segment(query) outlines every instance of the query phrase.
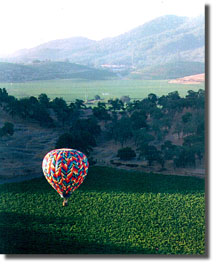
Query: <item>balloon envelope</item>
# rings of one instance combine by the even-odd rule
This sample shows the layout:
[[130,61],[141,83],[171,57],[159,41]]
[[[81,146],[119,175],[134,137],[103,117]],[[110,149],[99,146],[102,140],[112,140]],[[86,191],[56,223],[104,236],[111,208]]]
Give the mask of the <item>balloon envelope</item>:
[[61,197],[65,197],[66,198],[70,196],[73,191],[77,189],[84,180],[87,174],[89,165],[87,158],[82,152],[72,149],[68,149],[62,148],[64,149],[59,149],[53,150],[46,154],[43,160],[42,165],[42,169],[45,176],[47,180],[54,189],[59,193]]

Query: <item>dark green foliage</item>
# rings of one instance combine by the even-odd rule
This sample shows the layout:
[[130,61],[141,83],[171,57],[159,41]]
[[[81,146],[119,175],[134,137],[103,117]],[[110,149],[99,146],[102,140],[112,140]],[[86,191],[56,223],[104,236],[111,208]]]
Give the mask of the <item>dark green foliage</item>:
[[96,146],[96,141],[93,135],[89,135],[89,132],[87,131],[82,131],[78,130],[76,131],[62,134],[58,139],[56,143],[56,149],[66,148],[75,149],[80,151],[88,155],[92,149],[92,147]]
[[165,117],[164,114],[160,108],[156,107],[154,107],[156,108],[152,111],[151,116],[153,119],[158,120],[159,120]]
[[78,132],[79,134],[83,132],[87,132],[89,135],[90,136],[96,137],[101,133],[101,129],[99,125],[98,124],[97,119],[94,117],[90,117],[87,119],[77,119],[73,124],[70,129],[71,132],[73,133]]
[[108,103],[110,106],[110,110],[115,112],[116,111],[120,111],[124,109],[124,103],[121,101],[123,100],[121,100],[117,98],[118,99],[110,99],[109,98]]
[[153,161],[157,161],[159,160],[161,164],[161,152],[157,150],[157,148],[156,147],[152,145],[148,145],[147,143],[144,143],[140,145],[138,149],[140,152],[140,157],[144,157],[144,160],[145,158],[148,162],[148,165],[151,166],[153,162]]
[[143,128],[147,128],[148,126],[146,121],[147,117],[146,112],[142,110],[140,111],[134,111],[131,116],[132,126],[133,129],[136,130]]
[[168,140],[166,140],[161,146],[161,151],[163,154],[164,160],[171,160],[175,158],[173,157],[177,157],[179,154],[179,146],[172,144],[172,142]]
[[113,122],[112,133],[112,138],[114,138],[114,140],[120,142],[121,145],[123,146],[126,141],[130,139],[133,135],[132,128],[132,123],[129,117],[125,116],[122,117],[122,118],[115,122],[115,121]]
[[119,149],[117,154],[117,158],[118,157],[122,160],[130,160],[135,157],[136,157],[136,154],[134,150],[131,149],[133,148],[128,147],[124,147],[126,148]]
[[184,100],[184,106],[187,107],[192,107],[198,109],[204,109],[205,107],[205,91],[202,89],[200,89],[196,92],[192,90],[188,90],[188,94],[186,96]]
[[13,124],[9,122],[5,122],[3,126],[3,127],[0,128],[0,137],[6,136],[10,135],[8,136],[12,136],[14,133],[14,126]]
[[157,102],[158,98],[156,94],[152,93],[151,92],[148,96],[148,100],[153,103],[155,104]]
[[39,122],[41,126],[52,127],[54,126],[53,120],[50,116],[48,111],[48,107],[41,102],[41,98],[45,98],[48,100],[47,96],[45,94],[41,94],[38,100],[36,97],[32,96],[28,98],[23,98],[19,100],[12,96],[7,93],[6,89],[2,89],[4,90],[0,90],[0,99],[4,105],[3,104],[3,109],[7,112],[13,117],[16,116],[20,117],[24,119],[31,119],[35,120]]
[[182,116],[182,121],[183,123],[187,123],[191,120],[192,114],[188,112],[186,113]]
[[155,138],[155,137],[149,133],[148,133],[146,129],[140,129],[134,132],[134,138],[137,145],[148,144],[156,139]]
[[106,104],[102,102],[98,102],[97,107],[93,107],[93,110],[92,110],[95,117],[99,119],[100,120],[109,120],[110,118],[110,116],[106,108]]
[[168,111],[172,111],[173,116],[176,112],[181,111],[182,107],[181,103],[182,101],[181,97],[179,95],[178,91],[173,91],[175,92],[169,92],[167,96],[163,96],[158,99],[158,104],[163,106],[163,110],[164,109]]
[[76,99],[74,104],[77,109],[80,109],[84,108],[85,110],[86,107],[84,103],[84,100],[78,99]]
[[[102,102],[98,102],[97,106],[92,108],[87,108],[83,100],[77,99],[68,105],[64,99],[56,97],[53,101],[50,101],[46,94],[39,95],[38,99],[34,97],[24,98],[19,100],[9,95],[4,87],[0,92],[0,99],[4,110],[9,113],[12,117],[17,116],[21,117],[26,120],[31,119],[35,120],[43,126],[54,127],[54,121],[58,128],[64,127],[69,136],[69,141],[63,136],[57,144],[58,148],[67,147],[72,148],[76,148],[88,154],[96,144],[96,140],[101,131],[103,132],[103,136],[106,140],[111,139],[120,143],[122,147],[128,141],[134,142],[140,152],[140,157],[144,157],[151,166],[155,160],[164,167],[166,160],[174,160],[175,167],[195,167],[198,159],[201,165],[205,152],[204,144],[205,136],[205,114],[204,109],[205,105],[205,92],[201,89],[197,92],[190,90],[185,98],[182,98],[176,90],[160,97],[152,93],[146,98],[128,103],[125,109],[123,101],[116,99],[110,99],[108,103]],[[183,139],[183,146],[165,144],[167,138],[170,139],[169,135],[178,133],[179,139]],[[104,120],[101,125],[102,130],[96,120]],[[80,119],[81,115],[87,116],[87,119]],[[54,119],[50,116],[55,111]],[[158,150],[161,145],[161,151]]]
[[56,144],[56,148],[60,149],[61,148],[68,148],[75,149],[79,150],[88,155],[92,149],[92,147],[96,146],[96,137],[100,134],[101,130],[99,124],[98,126],[97,120],[93,117],[91,117],[87,119],[77,119],[74,123],[70,129],[70,133],[65,133],[61,135],[58,139]]
[[56,143],[56,149],[66,148],[75,149],[76,149],[76,145],[74,141],[74,137],[69,133],[65,133],[61,135],[58,139]]
[[183,146],[190,148],[191,151],[195,153],[195,154],[198,158],[201,161],[204,156],[205,152],[205,133],[204,128],[205,130],[204,122],[201,118],[201,121],[199,125],[197,127],[197,131],[196,133],[185,137],[184,139]]
[[50,100],[47,96],[47,95],[43,93],[39,95],[38,100],[41,105],[46,108],[49,108],[50,106]]
[[2,101],[3,102],[7,102],[8,100],[8,93],[6,89],[4,88],[0,88],[0,105]]
[[62,201],[59,196],[46,181],[45,178],[39,178],[28,182],[0,185],[0,253],[5,254],[133,254],[192,255],[196,256],[205,254],[205,192],[204,180],[192,177],[173,176],[150,174],[145,173],[119,170],[105,167],[91,167],[85,181],[71,196],[68,207],[62,207]]
[[196,163],[195,162],[195,152],[189,148],[185,146],[181,146],[180,149],[179,155],[175,158],[174,159],[174,163],[176,166],[177,167],[195,167]]

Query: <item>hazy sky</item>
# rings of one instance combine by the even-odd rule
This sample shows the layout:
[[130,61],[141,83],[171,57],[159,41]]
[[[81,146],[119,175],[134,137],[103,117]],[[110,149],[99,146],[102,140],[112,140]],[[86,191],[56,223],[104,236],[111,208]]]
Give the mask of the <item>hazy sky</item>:
[[171,14],[182,16],[197,16],[204,13],[205,1],[199,0],[74,0],[0,0],[0,55],[8,54],[23,48],[30,48],[45,42],[52,40],[77,36],[83,36],[91,39],[98,40],[108,37],[113,37],[130,30],[151,20],[162,15]]

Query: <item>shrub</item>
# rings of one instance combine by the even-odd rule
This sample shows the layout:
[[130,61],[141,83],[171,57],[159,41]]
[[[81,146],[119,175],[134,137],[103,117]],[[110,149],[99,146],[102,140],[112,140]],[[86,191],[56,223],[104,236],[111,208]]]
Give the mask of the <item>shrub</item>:
[[12,136],[14,133],[14,126],[13,124],[9,122],[5,122],[4,125],[0,130],[0,136],[8,136],[8,135]]
[[133,150],[129,147],[124,147],[126,148],[119,149],[118,152],[117,157],[118,157],[122,160],[130,160],[135,157],[136,157],[136,154],[134,150]]
[[127,167],[138,167],[140,165],[136,164],[126,164]]

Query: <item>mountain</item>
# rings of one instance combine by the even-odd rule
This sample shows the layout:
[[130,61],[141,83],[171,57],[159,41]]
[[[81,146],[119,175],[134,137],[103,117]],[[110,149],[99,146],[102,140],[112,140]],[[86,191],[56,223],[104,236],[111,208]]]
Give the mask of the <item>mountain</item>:
[[116,76],[115,74],[107,70],[100,70],[93,68],[77,64],[66,62],[46,62],[35,61],[34,63],[28,64],[20,64],[0,62],[0,82],[22,82],[36,80],[66,79],[76,78],[79,79],[90,79],[97,80],[108,79],[112,78]]
[[99,41],[92,40],[82,37],[77,37],[51,41],[31,49],[19,51],[14,54],[7,57],[4,61],[24,63],[36,60],[69,61],[78,64],[97,67],[102,67],[112,69],[114,65],[119,66],[128,70],[138,70],[171,63],[182,62],[187,62],[187,69],[193,66],[194,62],[202,63],[204,69],[204,49],[205,37],[204,16],[200,16],[195,18],[182,17],[171,15],[167,15],[155,19],[144,24],[130,31],[115,37],[103,39]]
[[64,60],[68,58],[68,55],[72,55],[77,53],[79,54],[87,48],[96,43],[96,41],[91,40],[87,38],[81,37],[73,37],[73,38],[54,40],[40,45],[34,48],[20,50],[14,53],[7,57],[8,60],[12,62],[18,62],[23,63],[30,62],[35,60],[39,60],[43,61],[45,60],[60,61]]

